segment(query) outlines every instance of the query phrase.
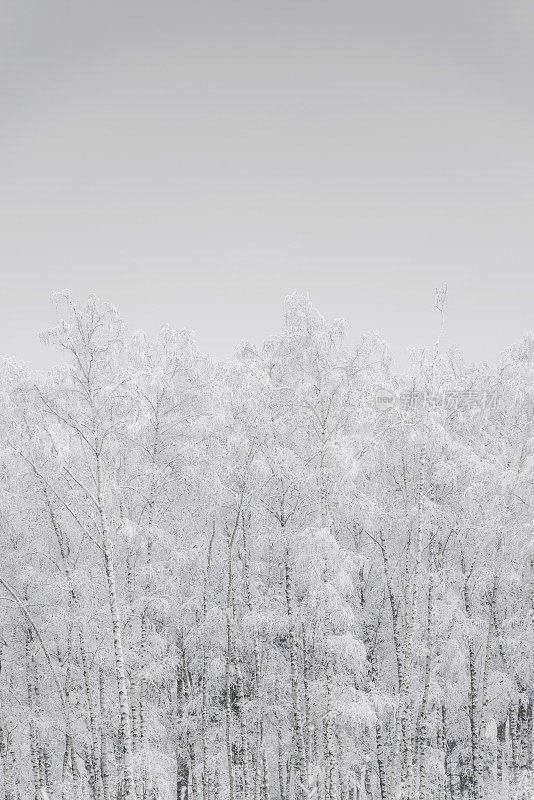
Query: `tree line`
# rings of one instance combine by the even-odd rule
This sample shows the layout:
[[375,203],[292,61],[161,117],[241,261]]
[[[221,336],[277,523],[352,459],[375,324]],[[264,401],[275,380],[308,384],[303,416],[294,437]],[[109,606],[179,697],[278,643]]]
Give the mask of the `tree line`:
[[283,331],[258,345],[243,344],[232,361],[218,361],[198,353],[191,333],[164,329],[157,338],[127,331],[115,308],[93,297],[79,305],[65,292],[57,297],[60,322],[42,336],[63,354],[63,363],[44,376],[7,359],[2,363],[0,389],[0,544],[0,786],[5,800],[481,800],[531,797],[533,769],[534,626],[534,337],[529,334],[505,353],[497,367],[466,363],[456,350],[443,355],[437,345],[414,353],[408,370],[398,374],[384,342],[372,334],[350,349],[343,320],[327,323],[305,297],[287,298]]

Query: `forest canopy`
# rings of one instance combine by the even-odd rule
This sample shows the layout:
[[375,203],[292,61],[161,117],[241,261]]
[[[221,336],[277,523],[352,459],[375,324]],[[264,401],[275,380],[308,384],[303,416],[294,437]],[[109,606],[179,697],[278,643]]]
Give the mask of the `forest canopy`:
[[534,669],[534,337],[530,333],[503,355],[497,367],[466,363],[458,351],[443,354],[435,343],[413,353],[408,370],[398,373],[383,341],[375,334],[348,348],[344,321],[327,322],[304,296],[287,298],[283,331],[257,345],[243,344],[232,361],[218,361],[197,352],[192,333],[163,329],[157,338],[129,333],[114,307],[93,297],[79,305],[65,292],[57,297],[59,323],[42,334],[63,363],[44,376],[10,360],[2,361],[0,391],[0,543],[0,786],[4,800],[479,800],[532,797]]

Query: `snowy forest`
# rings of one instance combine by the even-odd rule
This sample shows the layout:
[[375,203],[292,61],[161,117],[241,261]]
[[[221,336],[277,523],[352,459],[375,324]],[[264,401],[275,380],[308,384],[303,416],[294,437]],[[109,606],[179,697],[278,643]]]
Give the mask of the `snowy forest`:
[[386,345],[375,333],[349,347],[345,321],[327,322],[304,296],[287,298],[283,331],[259,344],[244,343],[231,361],[215,360],[197,351],[192,333],[163,329],[158,338],[128,331],[114,307],[93,297],[81,305],[64,292],[56,297],[58,323],[40,335],[57,353],[58,366],[45,375],[7,359],[1,363],[0,471],[0,799],[9,800],[485,800],[533,797],[534,597],[534,336],[528,333],[493,366],[467,363],[456,349],[443,354],[439,341],[412,353],[408,368],[397,372]]

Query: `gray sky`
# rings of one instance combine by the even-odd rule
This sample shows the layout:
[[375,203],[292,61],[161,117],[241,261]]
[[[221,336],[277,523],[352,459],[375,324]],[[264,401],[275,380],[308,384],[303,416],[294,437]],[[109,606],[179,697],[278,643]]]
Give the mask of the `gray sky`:
[[534,72],[534,5],[530,2],[475,0],[280,2],[215,2],[0,0],[1,179],[0,208],[0,352],[46,367],[58,356],[43,349],[35,332],[54,320],[49,291],[68,287],[80,298],[92,291],[116,304],[132,326],[155,332],[161,323],[196,329],[199,347],[217,356],[229,356],[242,338],[258,340],[280,328],[282,297],[291,291],[307,291],[324,315],[347,317],[355,338],[372,328],[387,338],[402,365],[407,348],[434,341],[440,323],[434,308],[434,288],[446,282],[449,288],[446,344],[458,343],[469,358],[490,360],[534,324],[534,115],[532,87]]

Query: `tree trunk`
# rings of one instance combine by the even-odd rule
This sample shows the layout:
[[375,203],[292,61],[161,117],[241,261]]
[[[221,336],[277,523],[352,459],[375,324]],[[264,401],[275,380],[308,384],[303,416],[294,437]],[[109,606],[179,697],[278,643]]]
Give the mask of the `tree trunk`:
[[99,442],[95,441],[96,457],[96,469],[97,501],[101,527],[102,541],[111,615],[114,647],[116,673],[119,699],[121,737],[123,750],[124,768],[125,800],[136,800],[132,751],[132,738],[125,665],[123,653],[121,624],[119,615],[112,547],[104,505]]
[[[398,762],[401,751],[401,738],[404,738],[404,745],[406,757],[407,790],[410,797],[414,797],[410,710],[408,701],[409,683],[409,675],[411,668],[413,641],[418,600],[419,579],[419,571],[422,553],[423,519],[423,499],[427,450],[428,423],[425,423],[424,437],[419,462],[419,471],[417,493],[417,547],[413,575],[411,601],[405,603],[407,621],[403,665],[398,707],[397,711],[394,735],[389,792],[389,800],[395,800],[398,769]],[[406,584],[406,591],[405,602],[408,596],[408,584]]]
[[309,794],[308,778],[306,767],[305,749],[303,735],[300,704],[298,674],[297,669],[297,648],[295,630],[295,620],[288,547],[286,549],[285,570],[285,589],[289,628],[290,679],[291,683],[291,694],[292,698],[294,730],[297,749],[297,764],[299,783],[299,790],[298,795],[304,800],[308,800]]
[[418,746],[419,762],[419,800],[426,800],[426,760],[427,720],[427,714],[431,672],[432,650],[432,623],[433,603],[434,571],[433,560],[433,535],[431,532],[430,537],[428,555],[429,573],[428,597],[426,626],[427,648],[425,662],[424,685],[423,695],[420,713],[419,728],[419,742]]

